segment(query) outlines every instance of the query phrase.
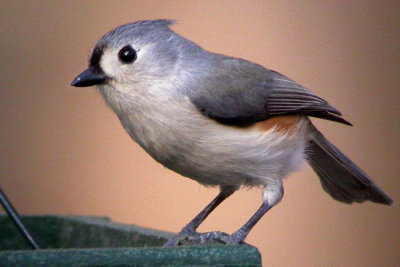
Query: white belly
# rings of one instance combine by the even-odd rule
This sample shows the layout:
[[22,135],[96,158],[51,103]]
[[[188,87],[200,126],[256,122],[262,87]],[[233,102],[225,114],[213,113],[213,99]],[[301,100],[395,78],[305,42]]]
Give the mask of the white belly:
[[272,129],[263,132],[257,126],[247,127],[237,127],[223,125],[203,116],[194,108],[189,101],[178,103],[171,103],[158,109],[143,110],[120,116],[122,123],[133,139],[137,142],[154,158],[163,165],[172,170],[206,185],[267,185],[275,180],[284,178],[288,173],[298,168],[304,160],[304,151],[306,144],[305,136],[308,120],[304,119],[295,135]]

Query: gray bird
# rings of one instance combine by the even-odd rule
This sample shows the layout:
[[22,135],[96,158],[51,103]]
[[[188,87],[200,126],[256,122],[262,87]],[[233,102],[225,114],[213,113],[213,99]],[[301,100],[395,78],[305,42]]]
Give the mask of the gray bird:
[[[168,20],[147,20],[121,26],[109,32],[100,39],[90,55],[89,68],[73,79],[72,86],[83,87],[96,85],[107,103],[118,116],[123,126],[132,138],[157,161],[168,168],[203,185],[220,187],[220,192],[215,199],[164,246],[172,246],[186,242],[201,243],[209,241],[227,243],[241,243],[264,214],[283,198],[282,179],[300,167],[303,161],[307,161],[317,174],[324,190],[334,199],[346,203],[369,201],[390,205],[393,201],[367,175],[323,136],[310,121],[310,116],[352,125],[341,117],[341,113],[327,102],[296,82],[277,72],[245,60],[209,52],[172,31],[169,27],[173,22]],[[217,206],[242,186],[257,186],[262,188],[262,205],[245,225],[231,235],[220,232],[197,233],[196,229]]]

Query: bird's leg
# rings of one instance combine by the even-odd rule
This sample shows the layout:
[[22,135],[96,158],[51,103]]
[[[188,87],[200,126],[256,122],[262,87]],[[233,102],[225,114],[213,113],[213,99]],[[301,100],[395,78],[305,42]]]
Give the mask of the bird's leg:
[[263,189],[263,203],[253,216],[249,220],[248,222],[230,236],[221,232],[217,231],[205,233],[200,234],[196,239],[196,243],[203,243],[209,241],[215,241],[227,244],[235,244],[243,242],[243,241],[257,222],[258,222],[265,213],[274,206],[282,199],[283,195],[283,188],[280,180],[275,184],[269,185]]
[[238,188],[234,186],[221,186],[221,191],[203,210],[184,227],[182,229],[179,233],[171,238],[163,247],[168,247],[175,246],[179,244],[180,240],[184,239],[192,235],[196,235],[196,230],[199,226],[217,206],[236,191]]

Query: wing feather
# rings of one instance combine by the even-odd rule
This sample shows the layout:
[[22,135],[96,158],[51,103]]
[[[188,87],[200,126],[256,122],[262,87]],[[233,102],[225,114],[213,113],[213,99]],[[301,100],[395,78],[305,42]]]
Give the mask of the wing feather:
[[225,124],[241,125],[251,124],[255,122],[265,120],[274,116],[292,114],[301,114],[338,122],[349,125],[352,125],[342,118],[340,112],[326,101],[298,83],[281,74],[245,60],[226,57],[222,55],[216,55],[216,59],[211,69],[207,71],[206,77],[202,77],[201,87],[188,92],[191,100],[200,112],[209,117]]

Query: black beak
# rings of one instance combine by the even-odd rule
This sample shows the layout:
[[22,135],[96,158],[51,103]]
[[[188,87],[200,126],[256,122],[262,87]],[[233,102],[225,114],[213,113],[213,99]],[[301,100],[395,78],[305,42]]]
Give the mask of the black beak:
[[87,87],[104,83],[108,78],[105,74],[98,70],[96,67],[92,66],[87,69],[80,74],[72,81],[71,86],[80,87]]

